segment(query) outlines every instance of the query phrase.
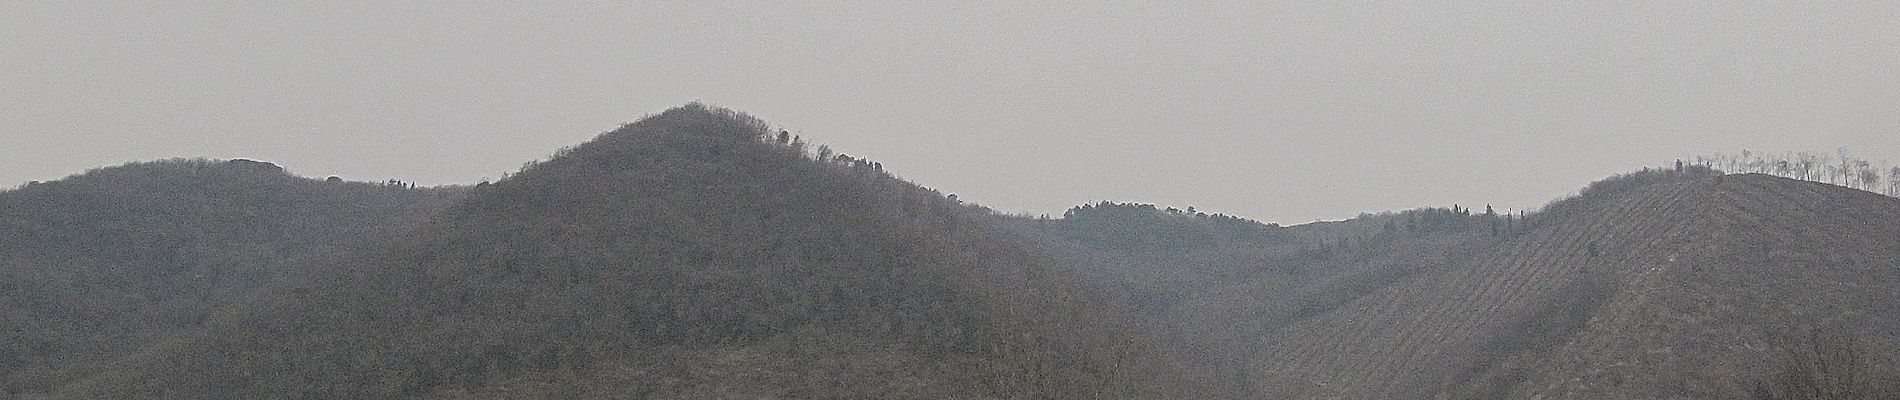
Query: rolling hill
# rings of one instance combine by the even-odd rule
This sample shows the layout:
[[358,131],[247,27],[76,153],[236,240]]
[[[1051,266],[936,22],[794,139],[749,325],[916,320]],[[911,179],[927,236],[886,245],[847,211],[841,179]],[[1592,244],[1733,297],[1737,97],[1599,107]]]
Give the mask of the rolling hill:
[[460,194],[456,188],[414,189],[394,185],[319,181],[292,176],[273,164],[244,160],[219,161],[181,159],[104,168],[49,183],[39,183],[0,193],[0,328],[0,392],[35,392],[87,374],[107,362],[131,354],[172,335],[198,328],[212,313],[269,284],[302,275],[307,262],[333,253],[369,248],[415,224]]
[[[1137,203],[1086,203],[1055,219],[1002,214],[892,176],[876,162],[817,149],[746,114],[692,103],[631,123],[497,181],[467,188],[427,189],[301,179],[261,162],[178,161],[117,167],[0,194],[0,320],[9,323],[0,360],[11,396],[27,398],[654,398],[1093,398],[1483,399],[1488,398],[1880,398],[1892,395],[1900,344],[1900,200],[1848,188],[1753,174],[1727,175],[1700,166],[1614,176],[1524,217],[1435,207],[1290,227]],[[76,367],[52,367],[76,356]]]
[[1864,339],[1873,368],[1890,372],[1895,337],[1893,288],[1900,280],[1900,200],[1857,190],[1760,175],[1723,176],[1704,173],[1648,172],[1601,182],[1527,220],[1525,229],[1500,238],[1488,235],[1442,243],[1433,252],[1450,256],[1373,259],[1364,271],[1399,270],[1403,276],[1347,302],[1262,335],[1253,358],[1264,390],[1289,398],[1736,398],[1772,388],[1790,356],[1800,354],[1814,332]]
[[614,398],[851,397],[1060,398],[1165,390],[1159,369],[1141,366],[1143,346],[1125,306],[1071,278],[1080,265],[1048,255],[994,226],[1000,217],[884,174],[875,163],[842,157],[813,159],[798,142],[776,139],[763,123],[741,114],[694,105],[668,111],[605,134],[499,182],[479,186],[426,222],[383,247],[315,265],[309,277],[214,317],[203,330],[58,394],[65,398],[392,398],[610,397]]

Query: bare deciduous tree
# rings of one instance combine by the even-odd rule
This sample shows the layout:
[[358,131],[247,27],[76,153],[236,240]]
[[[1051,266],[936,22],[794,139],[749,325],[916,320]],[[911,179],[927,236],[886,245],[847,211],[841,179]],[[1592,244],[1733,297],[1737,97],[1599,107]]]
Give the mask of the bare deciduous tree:
[[1716,152],[1713,156],[1696,156],[1689,165],[1723,170],[1727,172],[1748,172],[1770,174],[1795,179],[1827,183],[1900,197],[1900,167],[1885,167],[1864,159],[1853,158],[1845,148],[1839,149],[1832,155],[1816,152],[1790,152],[1778,154],[1743,150],[1738,157]]

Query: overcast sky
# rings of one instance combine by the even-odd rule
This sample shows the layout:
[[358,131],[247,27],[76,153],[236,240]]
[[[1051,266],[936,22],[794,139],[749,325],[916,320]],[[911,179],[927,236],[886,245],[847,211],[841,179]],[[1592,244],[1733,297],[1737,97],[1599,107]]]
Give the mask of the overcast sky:
[[602,6],[596,2],[17,1],[0,14],[0,188],[132,161],[180,157],[249,158],[274,162],[304,176],[461,185],[495,177],[645,115],[695,100],[744,111],[844,152],[876,159],[904,178],[1007,211],[1058,214],[1071,205],[1096,200],[1144,201],[1290,224],[1414,207],[1495,204],[1500,208],[1535,208],[1608,175],[1714,152],[1848,149],[1873,161],[1900,161],[1900,2],[1397,2],[1349,5],[1344,2],[1122,3],[1097,2],[672,2]]

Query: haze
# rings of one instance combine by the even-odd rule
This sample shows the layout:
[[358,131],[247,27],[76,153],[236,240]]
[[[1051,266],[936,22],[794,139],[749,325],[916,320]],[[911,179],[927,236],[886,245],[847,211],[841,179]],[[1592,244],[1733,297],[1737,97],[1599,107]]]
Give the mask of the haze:
[[1900,74],[1900,4],[1885,2],[1651,4],[1645,1],[1538,4],[1467,2],[1442,7],[1399,2],[1363,5],[1243,2],[1225,4],[880,2],[653,3],[600,6],[591,2],[363,3],[360,2],[23,2],[0,17],[0,186],[54,179],[94,167],[173,157],[250,158],[275,162],[301,175],[459,185],[490,179],[647,114],[694,100],[745,111],[846,153],[873,158],[905,178],[1007,211],[1056,214],[1073,205],[1094,200],[1144,201],[1288,223],[1415,207],[1492,204],[1502,209],[1534,208],[1604,176],[1714,152],[1846,149],[1874,161],[1900,161]]

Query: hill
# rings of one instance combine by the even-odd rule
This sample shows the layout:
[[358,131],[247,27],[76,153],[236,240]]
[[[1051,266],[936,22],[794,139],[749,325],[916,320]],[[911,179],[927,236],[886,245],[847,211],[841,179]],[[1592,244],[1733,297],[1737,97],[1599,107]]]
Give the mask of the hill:
[[1235,371],[1199,375],[1251,388],[1243,391],[1273,398],[1825,398],[1894,396],[1895,344],[1891,291],[1900,275],[1899,200],[1858,190],[1756,174],[1729,175],[1693,166],[1683,171],[1651,170],[1607,179],[1523,219],[1460,208],[1424,209],[1282,228],[1263,225],[1243,230],[1211,229],[1210,220],[1146,205],[1106,203],[1081,206],[1060,220],[1038,220],[1036,227],[1106,261],[1094,278],[1123,289],[1153,322],[1168,325],[1202,368]]
[[[1526,221],[1527,228],[1502,239],[1485,236],[1411,248],[1443,256],[1374,259],[1364,269],[1403,276],[1324,312],[1265,334],[1253,359],[1264,389],[1288,398],[1729,398],[1774,391],[1787,360],[1802,353],[1813,331],[1864,339],[1870,359],[1894,354],[1893,289],[1900,270],[1900,200],[1851,189],[1765,176],[1651,171],[1597,183],[1579,197],[1559,202]],[[1891,360],[1871,367],[1892,368]]]
[[1005,218],[897,179],[874,163],[842,156],[814,159],[797,139],[771,133],[762,122],[730,111],[690,105],[635,122],[492,184],[479,186],[437,216],[385,247],[315,266],[311,276],[213,318],[202,331],[59,394],[63,398],[383,398],[406,397],[463,398],[712,398],[745,397],[838,398],[1069,398],[1166,391],[1161,370],[1143,365],[1145,347],[1124,305],[1073,278],[1081,265],[1051,255],[1001,225]]
[[1611,177],[1529,215],[1502,215],[1453,205],[1286,227],[1189,209],[1110,201],[1081,205],[1057,219],[1004,215],[892,176],[877,162],[831,152],[737,112],[692,103],[628,124],[494,183],[448,189],[311,181],[258,162],[169,161],[105,169],[0,194],[0,290],[0,368],[10,396],[30,398],[654,398],[1284,398],[1293,399],[1534,398],[1893,398],[1899,394],[1900,306],[1900,200],[1837,186],[1753,174],[1728,175],[1697,165]]
[[460,193],[455,189],[421,189],[351,182],[324,182],[293,176],[272,164],[244,160],[222,161],[181,159],[104,168],[56,181],[0,192],[0,327],[0,386],[7,392],[32,392],[54,387],[171,335],[197,328],[210,314],[265,285],[302,274],[305,263],[332,253],[368,247],[413,225]]

